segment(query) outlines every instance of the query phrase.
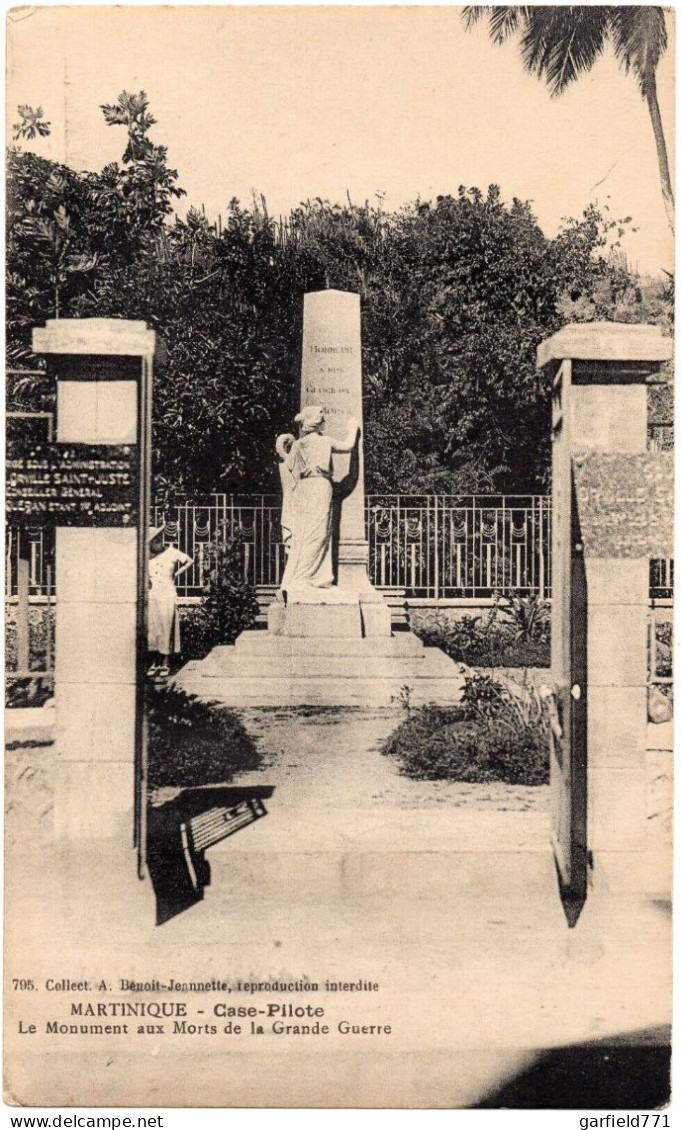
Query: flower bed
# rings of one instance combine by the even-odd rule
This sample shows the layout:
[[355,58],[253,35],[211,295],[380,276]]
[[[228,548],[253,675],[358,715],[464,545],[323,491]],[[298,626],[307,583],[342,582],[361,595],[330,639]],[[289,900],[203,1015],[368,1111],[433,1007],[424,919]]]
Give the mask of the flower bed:
[[513,668],[546,667],[550,666],[550,610],[547,603],[536,598],[511,594],[507,597],[498,597],[485,615],[466,615],[453,619],[443,610],[411,615],[411,627],[427,646],[438,646],[452,659],[470,666],[486,668],[509,667]]
[[530,681],[521,686],[502,683],[487,675],[468,674],[461,705],[446,707],[431,705],[407,710],[407,717],[382,746],[382,753],[397,758],[401,773],[414,779],[447,780],[474,783],[502,782],[514,785],[545,785],[549,779],[549,730],[539,693]]

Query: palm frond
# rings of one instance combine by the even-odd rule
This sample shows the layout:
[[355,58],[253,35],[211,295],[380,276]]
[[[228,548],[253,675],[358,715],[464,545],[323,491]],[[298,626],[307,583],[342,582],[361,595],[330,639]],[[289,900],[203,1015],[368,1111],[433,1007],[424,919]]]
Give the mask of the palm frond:
[[598,6],[529,7],[521,43],[521,53],[527,70],[545,79],[553,98],[563,92],[567,86],[581,75],[589,71],[603,51],[608,30],[609,8]]
[[610,36],[615,53],[627,73],[633,71],[643,97],[647,96],[650,84],[654,82],[656,68],[667,46],[667,34],[664,8],[660,7],[659,6],[620,6],[611,8],[610,25]]
[[494,43],[503,44],[519,29],[523,22],[528,22],[530,8],[525,6],[495,6],[490,9],[490,35]]
[[521,27],[522,23],[527,20],[530,9],[525,6],[475,5],[463,7],[462,16],[467,30],[486,17],[489,21],[490,38],[497,44],[502,44]]
[[489,6],[477,5],[464,5],[462,11],[462,19],[467,29],[469,29],[477,23],[481,19],[489,13]]

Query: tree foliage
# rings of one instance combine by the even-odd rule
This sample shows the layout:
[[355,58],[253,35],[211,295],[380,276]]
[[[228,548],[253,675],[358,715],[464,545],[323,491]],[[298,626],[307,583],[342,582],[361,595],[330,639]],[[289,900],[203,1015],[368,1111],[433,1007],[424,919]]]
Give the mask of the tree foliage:
[[102,108],[106,124],[126,131],[123,159],[97,172],[80,173],[14,147],[9,151],[7,331],[8,356],[14,367],[36,367],[30,348],[30,330],[48,318],[107,316],[145,320],[163,339],[165,362],[156,366],[154,397],[154,484],[158,495],[278,489],[274,436],[291,427],[299,384],[303,294],[331,286],[361,294],[367,486],[371,491],[531,492],[544,486],[549,460],[549,388],[534,364],[538,342],[566,321],[610,317],[638,320],[670,311],[663,287],[633,277],[615,244],[629,223],[611,220],[591,207],[551,240],[543,234],[527,201],[504,202],[499,188],[464,188],[430,202],[418,200],[393,213],[376,203],[306,201],[282,221],[271,218],[262,199],[247,207],[233,199],[219,224],[191,206],[183,219],[172,215],[173,201],[183,194],[164,148],[148,138],[154,124],[145,94],[125,94]]

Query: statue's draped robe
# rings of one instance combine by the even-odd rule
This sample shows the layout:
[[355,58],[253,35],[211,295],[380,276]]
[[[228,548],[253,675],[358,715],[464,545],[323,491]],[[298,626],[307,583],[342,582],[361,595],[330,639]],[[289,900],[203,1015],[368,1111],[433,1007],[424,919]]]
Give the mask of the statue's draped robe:
[[285,591],[308,586],[317,588],[330,586],[334,583],[332,557],[332,440],[313,431],[294,443],[286,462],[295,482],[290,498],[290,521],[292,532],[289,555],[280,587]]
[[294,482],[290,471],[285,461],[279,463],[279,472],[282,491],[282,502],[281,517],[280,521],[282,533],[282,542],[288,555],[292,536],[292,521],[291,514]]

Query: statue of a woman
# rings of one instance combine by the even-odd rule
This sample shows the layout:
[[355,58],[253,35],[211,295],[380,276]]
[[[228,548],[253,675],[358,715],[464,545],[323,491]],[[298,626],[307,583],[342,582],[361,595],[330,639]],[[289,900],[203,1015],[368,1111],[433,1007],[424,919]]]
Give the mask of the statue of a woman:
[[346,453],[352,451],[359,437],[359,424],[351,417],[348,422],[348,431],[345,440],[339,440],[323,435],[324,417],[322,408],[308,405],[295,418],[300,425],[300,438],[292,443],[285,459],[286,470],[290,473],[292,485],[287,504],[287,524],[291,530],[289,553],[281,587],[284,592],[306,587],[323,588],[334,584],[332,557],[332,456],[333,452]]

